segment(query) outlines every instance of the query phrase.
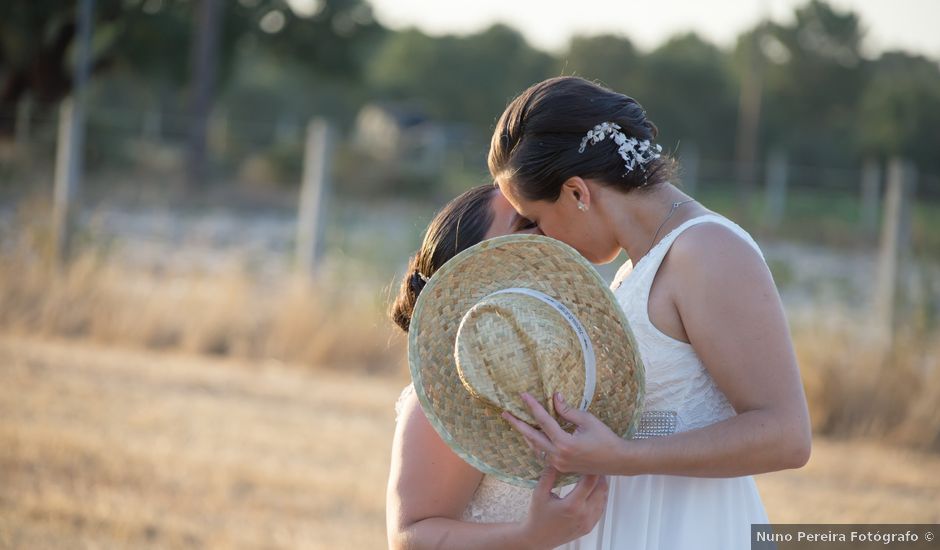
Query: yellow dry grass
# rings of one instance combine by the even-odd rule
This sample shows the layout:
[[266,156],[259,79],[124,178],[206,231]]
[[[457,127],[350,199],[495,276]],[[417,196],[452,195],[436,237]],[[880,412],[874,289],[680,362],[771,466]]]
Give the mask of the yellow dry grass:
[[909,325],[898,330],[892,343],[886,344],[866,330],[865,321],[846,314],[828,315],[819,314],[814,322],[804,321],[794,332],[794,340],[809,405],[814,432],[834,436],[876,440],[923,450],[940,451],[940,332]]
[[[356,370],[362,372],[404,373],[405,338],[384,314],[388,298],[365,279],[326,278],[313,282],[288,277],[274,284],[238,271],[170,275],[135,271],[92,254],[82,255],[58,276],[45,264],[21,254],[0,258],[0,331],[6,334],[72,338],[95,343],[265,361],[274,359],[324,370]],[[824,311],[797,322],[793,336],[816,433],[841,437],[879,438],[891,443],[935,451],[940,450],[940,332],[911,325],[898,332],[893,350],[886,351],[850,313]]]
[[[49,238],[38,221],[41,205],[26,205],[18,211],[20,231],[0,257],[0,333],[65,337],[104,344],[264,361],[272,359],[323,369],[394,373],[404,373],[405,339],[384,315],[390,296],[381,290],[383,278],[360,268],[353,273],[327,272],[317,281],[300,280],[285,274],[265,279],[242,269],[228,268],[215,273],[185,272],[168,264],[163,271],[149,271],[122,264],[97,245],[88,244],[64,270],[56,272],[42,259],[47,253]],[[796,323],[793,335],[816,433],[840,437],[877,438],[896,444],[940,452],[940,332],[930,314],[930,304],[924,304],[898,332],[892,349],[872,340],[858,311],[839,311],[830,306],[814,309]]]
[[383,541],[384,504],[381,498],[393,421],[389,411],[399,385],[380,379],[267,365],[226,363],[173,355],[156,358],[137,352],[103,350],[71,344],[42,345],[7,339],[0,344],[0,361],[4,365],[0,390],[0,545],[6,548],[147,547],[306,547],[311,548],[374,547]]
[[[0,548],[196,547],[227,548],[380,548],[384,546],[384,491],[394,419],[393,405],[405,379],[305,369],[279,364],[111,348],[73,342],[28,339],[5,336],[0,343]],[[840,442],[817,438],[811,463],[803,469],[760,476],[758,480],[771,519],[780,522],[940,522],[940,458],[936,456],[869,443]]]
[[258,260],[277,264],[267,277],[256,264],[239,262],[240,253],[229,251],[218,267],[183,268],[170,257],[153,259],[153,264],[139,265],[114,252],[108,238],[93,236],[86,228],[76,232],[73,258],[59,270],[51,264],[52,238],[49,198],[37,195],[18,204],[11,233],[0,238],[0,329],[3,333],[73,338],[104,344],[253,359],[276,359],[293,363],[370,371],[403,371],[404,339],[398,329],[385,319],[388,293],[377,292],[384,282],[368,269],[345,268],[337,261],[332,269],[323,269],[315,280],[289,273],[277,263],[278,254]]
[[23,253],[0,257],[0,328],[8,334],[62,336],[106,344],[254,359],[269,359],[363,370],[401,370],[405,338],[384,317],[386,297],[377,295],[375,281],[342,279],[340,274],[328,274],[316,280],[287,276],[271,282],[236,269],[218,273],[189,273],[169,274],[129,268],[94,253],[83,253],[58,274],[45,262]]

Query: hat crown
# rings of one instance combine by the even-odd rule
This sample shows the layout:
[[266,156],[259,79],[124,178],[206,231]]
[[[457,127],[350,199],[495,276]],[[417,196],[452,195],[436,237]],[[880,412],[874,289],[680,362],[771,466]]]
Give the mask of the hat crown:
[[454,351],[456,364],[461,381],[468,392],[492,406],[509,412],[532,425],[537,423],[519,394],[526,392],[533,396],[555,417],[553,393],[559,391],[569,404],[582,401],[586,382],[585,359],[579,339],[571,322],[545,300],[524,293],[501,292],[484,297],[468,310],[462,319],[457,332]]
[[[495,394],[485,401],[483,384],[474,380],[472,375],[485,369],[472,363],[478,347],[487,346],[470,329],[475,322],[465,315],[479,303],[504,294],[525,294],[555,308],[555,312],[543,308],[538,316],[558,322],[554,337],[522,330],[502,330],[521,353],[526,335],[536,350],[552,350],[542,365],[555,364],[557,369],[538,369],[538,359],[526,359],[528,367],[542,381],[542,373],[569,373],[588,382],[568,384],[564,380],[525,384],[549,411],[553,412],[551,393],[559,390],[569,404],[587,410],[619,436],[629,438],[642,404],[644,374],[637,347],[623,310],[599,274],[576,250],[563,243],[542,235],[511,235],[489,239],[457,254],[435,272],[416,302],[408,337],[409,364],[416,394],[430,424],[455,453],[481,472],[512,484],[534,488],[545,465],[533,452],[524,437],[500,416],[507,409],[533,422],[515,388],[504,391],[505,401]],[[497,300],[504,318],[519,322],[524,310],[543,307],[531,300],[504,302]],[[578,473],[559,474],[555,488],[576,482]],[[581,345],[557,344],[573,331]],[[560,349],[571,351],[576,359],[566,362],[560,361]],[[493,356],[492,365],[515,364],[513,357],[505,360]],[[560,323],[555,313],[561,314],[569,328]],[[566,422],[559,422],[568,432],[573,427]],[[484,313],[481,306],[475,315]]]

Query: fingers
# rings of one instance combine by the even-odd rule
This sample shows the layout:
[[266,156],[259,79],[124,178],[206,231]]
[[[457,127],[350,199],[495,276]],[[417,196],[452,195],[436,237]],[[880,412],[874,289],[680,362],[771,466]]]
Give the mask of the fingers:
[[534,418],[542,428],[543,432],[554,442],[560,441],[571,435],[563,430],[557,422],[534,397],[527,393],[523,393],[522,398],[530,410]]
[[591,495],[602,476],[592,474],[583,476],[578,482],[572,491],[566,495],[565,499],[582,500],[586,500]]
[[598,475],[599,478],[591,494],[588,498],[590,499],[595,497],[596,495],[601,494],[606,495],[609,489],[609,481],[608,476],[604,475]]
[[534,490],[535,494],[544,497],[551,493],[558,475],[558,471],[548,465],[543,471]]
[[533,450],[537,452],[544,451],[548,454],[554,454],[556,451],[556,447],[548,437],[543,433],[517,418],[509,412],[503,412],[501,416],[511,424],[522,435]]
[[585,502],[585,506],[589,514],[589,520],[593,527],[606,512],[609,493],[609,489],[605,476],[596,486],[594,490]]
[[598,506],[602,508],[606,506],[606,503],[609,492],[609,483],[606,476],[601,476],[601,480],[596,485],[593,491],[587,498],[587,502],[589,506]]
[[554,393],[555,409],[561,417],[579,427],[587,423],[592,416],[590,413],[571,406],[566,402],[560,392]]
[[527,438],[523,437],[523,440],[527,446],[536,458],[544,465],[548,465],[546,458],[547,453],[535,447]]

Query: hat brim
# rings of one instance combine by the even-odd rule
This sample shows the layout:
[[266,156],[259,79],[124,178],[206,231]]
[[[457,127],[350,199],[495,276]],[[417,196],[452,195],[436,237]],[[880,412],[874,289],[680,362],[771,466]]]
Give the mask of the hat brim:
[[[483,297],[503,288],[522,287],[540,291],[563,303],[580,321],[587,331],[596,355],[596,390],[588,410],[621,437],[628,438],[633,434],[642,405],[645,387],[644,371],[637,345],[624,313],[609,288],[594,268],[574,249],[560,241],[538,235],[508,235],[487,240],[456,255],[432,276],[417,300],[409,328],[409,364],[416,394],[428,421],[456,454],[480,471],[517,486],[534,487],[544,466],[529,448],[523,437],[501,416],[502,411],[471,395],[462,385],[454,357],[454,343],[460,322],[467,310]],[[578,474],[559,475],[556,486],[567,485],[577,480]]]

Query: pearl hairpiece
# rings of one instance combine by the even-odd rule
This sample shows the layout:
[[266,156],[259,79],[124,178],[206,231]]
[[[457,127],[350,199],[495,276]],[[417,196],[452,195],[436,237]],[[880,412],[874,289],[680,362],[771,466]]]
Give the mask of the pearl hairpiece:
[[642,166],[661,156],[662,147],[658,144],[653,145],[649,140],[638,140],[633,137],[627,137],[622,131],[618,124],[610,122],[603,122],[593,127],[582,140],[578,152],[583,153],[589,143],[593,145],[602,141],[609,135],[618,147],[618,153],[624,161],[628,172],[632,171],[636,166]]

